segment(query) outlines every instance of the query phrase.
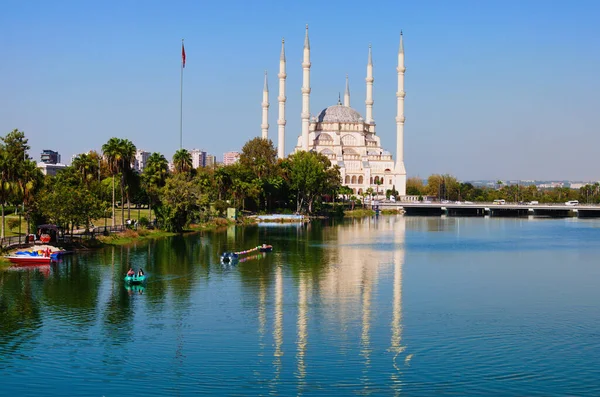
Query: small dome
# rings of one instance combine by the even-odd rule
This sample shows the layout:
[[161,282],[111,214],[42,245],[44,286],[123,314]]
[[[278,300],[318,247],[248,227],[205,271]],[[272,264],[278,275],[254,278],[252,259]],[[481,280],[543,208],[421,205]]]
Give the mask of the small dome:
[[335,105],[327,108],[321,111],[318,116],[318,122],[346,122],[357,123],[362,121],[361,115],[355,110],[349,107],[341,105]]

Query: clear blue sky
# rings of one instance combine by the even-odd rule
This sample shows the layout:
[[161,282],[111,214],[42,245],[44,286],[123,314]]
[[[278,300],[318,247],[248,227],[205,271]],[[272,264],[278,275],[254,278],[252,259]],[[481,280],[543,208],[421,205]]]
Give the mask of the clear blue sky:
[[161,152],[170,158],[179,145],[179,106],[180,38],[185,38],[187,61],[184,78],[184,147],[204,149],[221,159],[224,151],[239,150],[246,141],[260,134],[263,71],[268,69],[271,92],[270,137],[277,143],[277,74],[281,38],[285,36],[288,65],[286,154],[292,151],[300,131],[301,63],[304,24],[310,24],[311,50],[311,114],[337,102],[338,93],[344,89],[345,74],[349,73],[353,107],[364,115],[365,79],[368,44],[372,43],[375,68],[374,116],[384,147],[395,152],[395,127],[396,55],[400,28],[404,31],[406,58],[405,158],[408,175],[426,177],[432,173],[452,173],[460,179],[600,179],[598,162],[600,97],[600,2],[594,1],[335,1],[59,1],[4,2],[0,16],[0,134],[17,128],[26,132],[37,160],[42,149],[57,149],[68,164],[72,154],[97,149],[112,136],[131,139],[139,149]]

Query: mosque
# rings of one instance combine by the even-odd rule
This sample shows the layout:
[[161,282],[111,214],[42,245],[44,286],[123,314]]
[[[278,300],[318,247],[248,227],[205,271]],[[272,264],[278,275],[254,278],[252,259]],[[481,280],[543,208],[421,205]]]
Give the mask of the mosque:
[[[406,193],[406,172],[403,158],[404,124],[404,76],[405,72],[403,38],[400,32],[397,72],[398,76],[396,130],[396,162],[392,159],[392,154],[382,147],[380,137],[376,135],[376,126],[373,116],[373,67],[371,46],[369,46],[366,83],[365,117],[350,106],[350,93],[347,75],[343,105],[340,98],[337,104],[324,109],[315,117],[311,117],[310,108],[310,45],[307,24],[304,44],[302,68],[303,72],[301,126],[301,132],[294,151],[315,151],[328,157],[332,164],[339,165],[343,184],[351,188],[355,194],[361,194],[370,187],[381,196],[387,190],[395,188],[399,196],[404,197]],[[278,119],[278,158],[284,158],[286,120],[285,115],[286,91],[286,63],[284,43],[282,39],[279,74]],[[262,139],[268,139],[268,120],[269,96],[266,72],[265,74],[262,108]]]

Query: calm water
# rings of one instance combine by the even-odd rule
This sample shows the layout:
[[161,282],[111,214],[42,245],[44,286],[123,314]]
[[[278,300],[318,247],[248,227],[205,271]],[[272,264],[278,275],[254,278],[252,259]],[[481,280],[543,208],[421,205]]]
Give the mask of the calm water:
[[[383,217],[330,224],[233,228],[221,233],[197,234],[75,255],[48,269],[0,272],[0,395],[73,395],[106,396],[133,395],[450,395],[600,395],[600,221]],[[217,259],[220,251],[247,249],[265,241],[274,245],[275,253],[254,256],[234,266],[222,266]],[[145,289],[126,290],[121,278],[129,266],[145,268],[150,280]]]

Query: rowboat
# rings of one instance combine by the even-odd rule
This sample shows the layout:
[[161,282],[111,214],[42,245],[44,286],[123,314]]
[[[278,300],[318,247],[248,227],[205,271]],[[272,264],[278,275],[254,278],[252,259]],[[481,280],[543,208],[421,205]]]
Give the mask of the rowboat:
[[239,257],[238,253],[232,252],[224,252],[221,256],[221,262],[224,263],[231,263],[236,261],[240,258]]
[[49,265],[52,261],[56,261],[52,257],[40,256],[15,255],[14,255],[5,257],[7,259],[12,263],[22,266],[30,266]]
[[259,251],[262,252],[272,252],[273,248],[272,245],[268,245],[264,244],[263,245],[258,247]]
[[130,284],[141,284],[145,282],[146,280],[146,276],[144,275],[140,276],[125,276],[124,279],[125,283]]

